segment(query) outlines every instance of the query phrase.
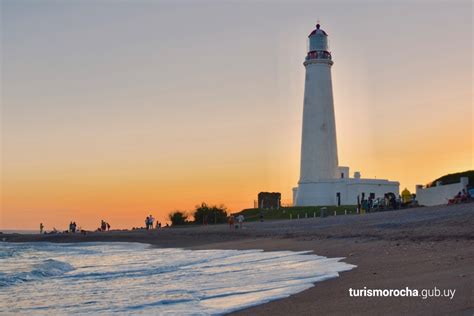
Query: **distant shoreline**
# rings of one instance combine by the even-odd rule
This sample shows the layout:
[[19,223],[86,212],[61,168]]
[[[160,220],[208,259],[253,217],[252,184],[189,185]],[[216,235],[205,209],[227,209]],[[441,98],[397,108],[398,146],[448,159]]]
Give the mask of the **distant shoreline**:
[[25,230],[7,229],[0,229],[0,233],[7,234],[38,234],[38,230]]
[[[326,218],[244,223],[244,229],[235,231],[226,225],[185,227],[178,229],[173,229],[94,232],[86,235],[76,234],[37,235],[1,234],[0,240],[12,242],[32,242],[39,241],[62,242],[135,242],[146,243],[161,247],[200,249],[262,249],[267,251],[278,250],[312,250],[316,254],[331,257],[344,257],[344,261],[359,267],[344,273],[338,278],[318,283],[312,288],[290,297],[242,310],[234,313],[240,315],[255,315],[324,314],[344,314],[348,312],[355,314],[427,314],[472,313],[474,306],[471,299],[474,261],[474,203],[457,205],[429,207],[351,216],[336,216]],[[424,300],[417,298],[383,297],[374,298],[366,297],[355,298],[348,295],[348,288],[364,288],[394,289],[399,288],[434,288],[457,289],[454,299],[434,298]]]

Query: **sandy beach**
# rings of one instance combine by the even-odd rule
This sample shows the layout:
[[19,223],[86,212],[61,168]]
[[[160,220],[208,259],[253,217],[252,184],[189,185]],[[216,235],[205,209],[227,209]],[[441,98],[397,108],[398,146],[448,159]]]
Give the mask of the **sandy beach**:
[[[111,241],[148,243],[161,247],[181,247],[195,249],[263,249],[267,251],[278,250],[311,250],[316,254],[331,257],[344,257],[345,262],[357,265],[356,269],[344,273],[338,278],[318,283],[312,288],[287,298],[249,308],[235,313],[239,315],[253,315],[380,314],[394,315],[403,314],[419,314],[442,315],[447,314],[474,315],[474,203],[461,205],[428,207],[370,214],[282,221],[245,223],[244,229],[233,231],[226,225],[172,228],[149,231],[116,231],[69,235],[35,235],[1,234],[0,238],[5,241],[16,242],[39,241],[64,242]],[[350,297],[349,288],[360,289],[366,288],[373,289],[439,289],[456,289],[453,299],[443,297],[422,299],[418,297]]]

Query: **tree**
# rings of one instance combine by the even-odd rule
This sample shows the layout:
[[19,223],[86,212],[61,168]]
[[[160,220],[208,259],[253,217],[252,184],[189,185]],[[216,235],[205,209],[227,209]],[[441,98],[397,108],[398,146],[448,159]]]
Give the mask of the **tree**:
[[187,220],[188,216],[185,212],[181,211],[175,211],[169,214],[169,218],[172,223],[172,226],[184,225],[189,222]]
[[218,206],[214,205],[210,206],[203,202],[195,207],[194,216],[194,222],[197,224],[210,224],[227,223],[227,208],[223,205]]

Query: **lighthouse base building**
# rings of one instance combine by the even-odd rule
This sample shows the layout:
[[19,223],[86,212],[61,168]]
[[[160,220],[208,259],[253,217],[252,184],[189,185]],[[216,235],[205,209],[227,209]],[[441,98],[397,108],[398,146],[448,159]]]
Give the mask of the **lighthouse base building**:
[[353,178],[348,178],[349,167],[339,167],[340,175],[340,179],[329,179],[321,181],[299,183],[297,187],[293,188],[293,205],[298,206],[320,206],[343,205],[355,205],[363,199],[374,198],[383,198],[386,193],[394,193],[397,197],[399,193],[399,182],[382,179],[362,179],[359,172],[355,172]]
[[297,187],[293,188],[293,206],[354,205],[364,199],[375,198],[382,198],[388,193],[399,194],[399,182],[379,179],[362,179],[359,172],[355,172],[353,178],[349,177],[349,167],[338,166],[338,160],[334,106],[333,99],[331,69],[333,62],[331,53],[329,49],[327,33],[321,29],[319,23],[309,36],[308,52],[304,62],[306,70],[304,100],[301,152],[300,179]]

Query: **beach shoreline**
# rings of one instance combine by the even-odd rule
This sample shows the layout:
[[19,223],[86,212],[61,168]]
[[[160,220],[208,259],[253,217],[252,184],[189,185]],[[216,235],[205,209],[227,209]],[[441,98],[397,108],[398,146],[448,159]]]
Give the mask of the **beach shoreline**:
[[[461,314],[472,315],[474,311],[473,291],[474,272],[474,203],[450,206],[439,206],[370,214],[284,221],[244,223],[244,229],[235,231],[226,225],[185,227],[146,231],[142,230],[126,231],[94,232],[86,235],[76,234],[38,235],[0,234],[0,240],[15,242],[47,241],[52,242],[90,242],[94,241],[115,242],[138,242],[163,247],[198,249],[261,249],[266,251],[285,250],[300,251],[309,250],[320,256],[345,258],[341,260],[357,266],[353,270],[341,273],[340,277],[316,283],[312,288],[286,298],[255,306],[232,313],[238,315],[273,315],[356,314]],[[421,297],[351,297],[348,289],[364,289],[403,289],[407,287],[414,289],[456,289],[453,299],[443,297],[422,299]]]

